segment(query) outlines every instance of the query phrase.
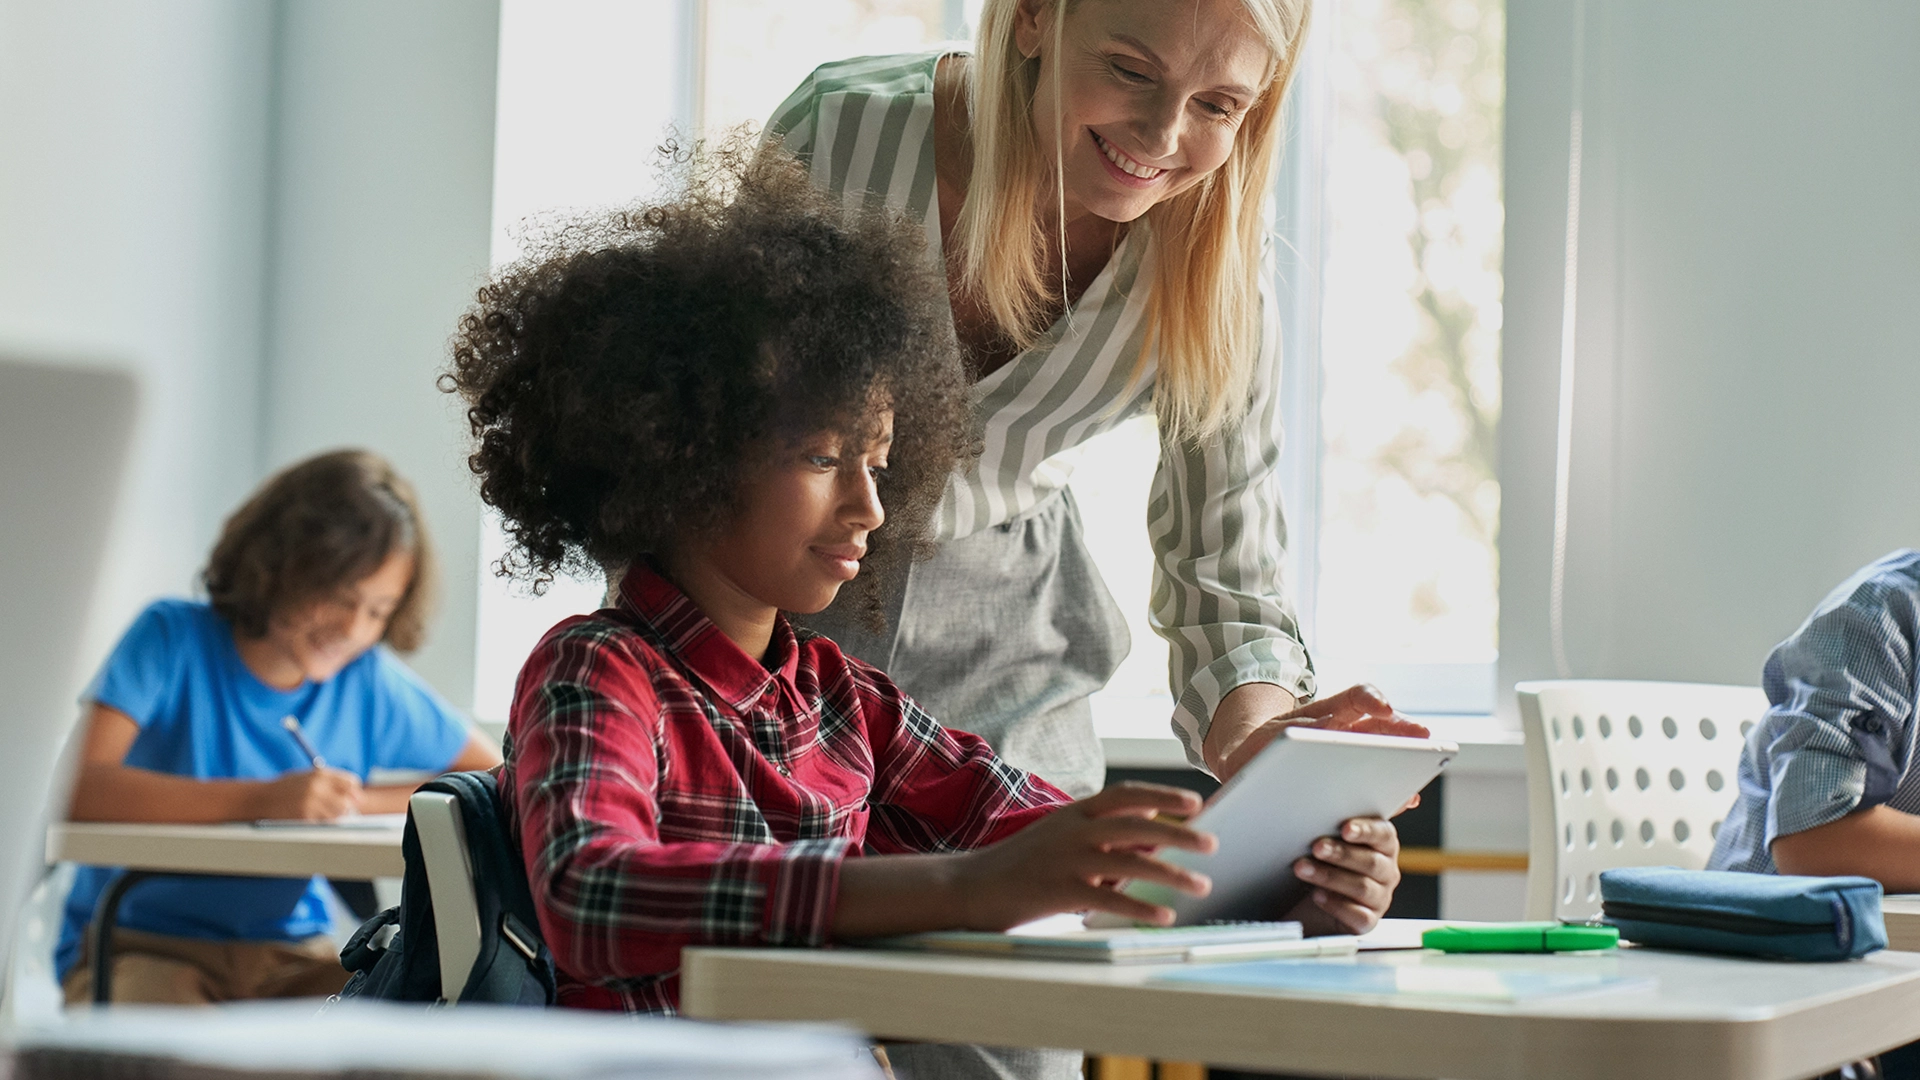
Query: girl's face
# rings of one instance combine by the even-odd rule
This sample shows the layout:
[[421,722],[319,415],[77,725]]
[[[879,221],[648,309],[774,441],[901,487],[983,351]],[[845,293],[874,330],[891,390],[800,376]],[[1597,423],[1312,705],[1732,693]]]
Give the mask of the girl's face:
[[702,577],[723,580],[746,606],[759,605],[765,618],[777,610],[805,614],[825,610],[842,586],[857,577],[869,534],[886,519],[875,485],[886,466],[892,435],[891,410],[883,412],[875,440],[864,447],[837,433],[823,432],[777,449],[768,465],[751,473],[742,490],[738,514],[722,528],[680,551],[681,560],[704,564]]
[[384,638],[388,622],[405,597],[413,579],[415,561],[411,552],[396,549],[370,575],[332,594],[278,612],[271,618],[264,642],[282,672],[314,683],[326,681]]
[[[1021,0],[1015,31],[1016,46],[1027,56],[1041,58],[1033,116],[1038,144],[1048,165],[1062,152],[1068,218],[1088,213],[1115,222],[1133,221],[1159,202],[1194,187],[1227,160],[1239,128],[1267,80],[1271,53],[1238,0],[1080,0],[1068,10],[1058,57],[1053,55],[1056,10],[1066,0]],[[1059,95],[1055,98],[1054,66],[1059,70]]]

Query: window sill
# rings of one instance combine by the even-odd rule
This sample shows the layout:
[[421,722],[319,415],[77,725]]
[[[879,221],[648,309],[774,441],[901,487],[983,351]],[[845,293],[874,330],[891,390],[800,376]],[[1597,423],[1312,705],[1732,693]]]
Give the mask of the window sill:
[[[1125,710],[1100,708],[1097,697],[1095,724],[1109,768],[1166,769],[1190,768],[1184,750],[1167,726],[1172,702],[1164,699],[1145,699]],[[1491,715],[1413,714],[1413,718],[1431,728],[1434,737],[1459,744],[1461,754],[1446,768],[1449,774],[1525,776],[1526,762],[1521,732],[1504,726]],[[1140,720],[1155,702],[1163,704],[1152,722],[1157,731],[1147,730]]]

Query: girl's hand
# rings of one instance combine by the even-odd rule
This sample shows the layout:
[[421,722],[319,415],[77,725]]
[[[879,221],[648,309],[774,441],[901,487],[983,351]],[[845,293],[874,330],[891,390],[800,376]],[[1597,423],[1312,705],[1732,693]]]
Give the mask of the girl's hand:
[[1292,868],[1297,877],[1312,888],[1285,918],[1302,921],[1307,934],[1361,934],[1370,931],[1385,914],[1401,876],[1397,864],[1399,844],[1396,828],[1389,822],[1378,818],[1355,818],[1343,823],[1340,837],[1322,837],[1315,841],[1309,856],[1296,860]]
[[1126,781],[1065,807],[999,843],[961,856],[955,883],[960,891],[966,929],[998,931],[1044,916],[1080,910],[1102,911],[1159,925],[1171,924],[1173,910],[1119,893],[1118,886],[1130,879],[1153,881],[1196,896],[1205,896],[1212,884],[1208,878],[1153,857],[1152,851],[1165,846],[1209,854],[1218,844],[1212,836],[1155,815],[1192,816],[1202,808],[1199,795],[1180,788]]

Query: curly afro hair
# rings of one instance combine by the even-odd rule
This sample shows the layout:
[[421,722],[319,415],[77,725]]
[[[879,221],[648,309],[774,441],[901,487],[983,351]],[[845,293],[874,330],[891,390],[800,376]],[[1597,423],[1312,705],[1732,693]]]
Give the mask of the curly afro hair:
[[930,553],[929,522],[956,462],[975,450],[967,385],[949,327],[945,283],[916,224],[895,213],[845,208],[811,185],[804,165],[781,152],[736,142],[717,151],[662,148],[681,185],[670,200],[562,222],[531,238],[524,258],[494,275],[459,323],[443,388],[462,394],[477,447],[469,459],[485,502],[503,514],[511,544],[497,572],[526,579],[540,592],[557,572],[590,572],[666,551],[677,538],[724,525],[736,508],[742,480],[778,443],[829,430],[863,439],[874,435],[879,407],[892,407],[894,438],[880,494],[887,513],[846,601],[875,628],[884,618],[878,587],[902,561]]

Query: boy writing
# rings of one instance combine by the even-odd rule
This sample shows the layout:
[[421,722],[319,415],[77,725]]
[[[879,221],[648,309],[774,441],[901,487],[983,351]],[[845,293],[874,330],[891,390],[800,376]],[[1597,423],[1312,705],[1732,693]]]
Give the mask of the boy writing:
[[[338,451],[297,463],[272,478],[228,519],[204,575],[209,601],[159,600],[129,627],[91,686],[70,815],[76,821],[205,823],[273,818],[328,820],[350,813],[404,811],[410,787],[365,787],[368,771],[380,767],[431,771],[492,767],[499,753],[382,644],[410,652],[423,638],[434,578],[433,553],[412,487],[383,460],[363,451]],[[334,993],[348,978],[326,933],[331,924],[323,879],[161,877],[141,883],[127,893],[114,939],[113,1000],[178,1004]],[[114,870],[84,867],[70,892],[57,960],[69,1005],[91,1000],[93,984],[80,939]]]

